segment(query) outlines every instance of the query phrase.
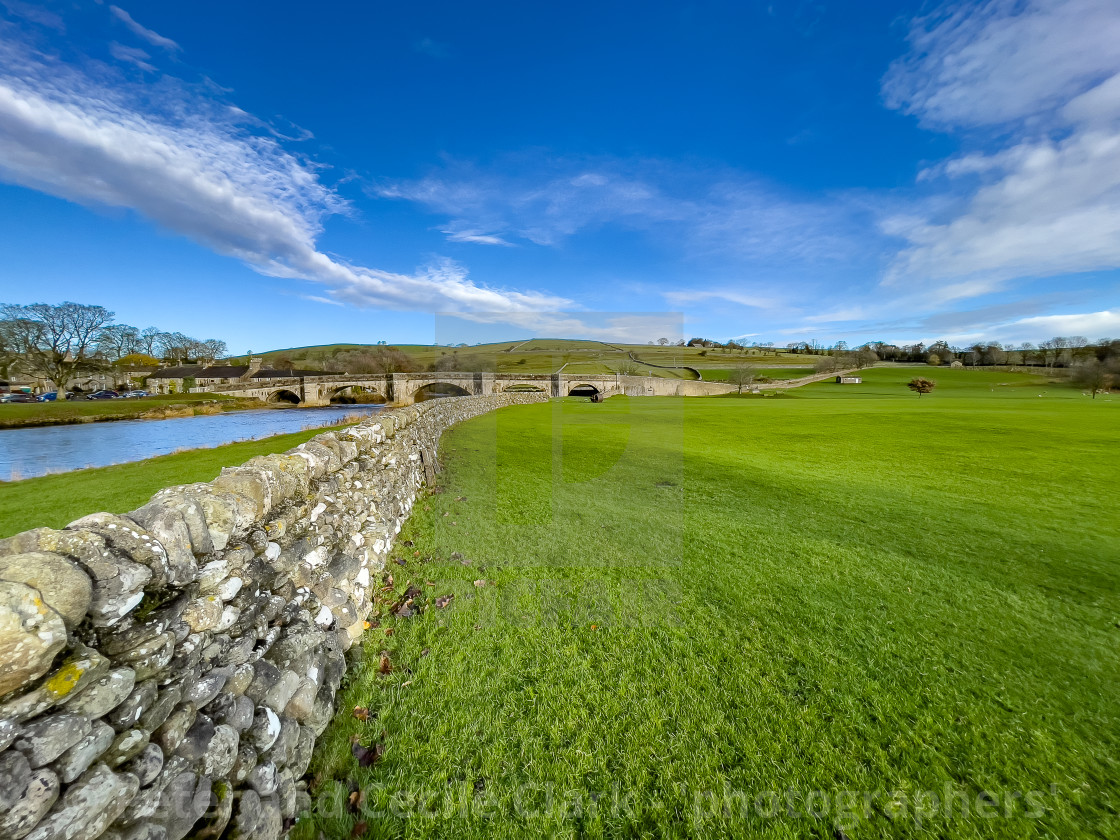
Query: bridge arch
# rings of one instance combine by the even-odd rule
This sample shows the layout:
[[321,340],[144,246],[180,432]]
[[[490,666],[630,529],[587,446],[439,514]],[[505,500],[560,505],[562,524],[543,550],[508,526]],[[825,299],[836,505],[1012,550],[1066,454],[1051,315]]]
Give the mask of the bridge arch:
[[600,389],[593,385],[588,383],[570,383],[568,391],[568,396],[588,397],[592,397],[600,392]]
[[427,383],[416,389],[412,396],[413,402],[421,402],[426,400],[452,396],[470,396],[471,392],[457,384],[449,382],[436,381]]
[[326,395],[328,400],[332,404],[388,404],[385,394],[376,388],[360,385],[345,385],[334,389]]
[[273,403],[288,403],[297,405],[302,402],[300,396],[291,390],[282,388],[270,393],[266,402]]

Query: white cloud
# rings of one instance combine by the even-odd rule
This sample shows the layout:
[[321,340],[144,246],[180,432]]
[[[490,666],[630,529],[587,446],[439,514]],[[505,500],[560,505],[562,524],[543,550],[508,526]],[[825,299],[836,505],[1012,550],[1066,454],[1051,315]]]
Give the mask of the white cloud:
[[165,37],[154,31],[143,26],[133,19],[126,11],[112,4],[109,8],[111,13],[119,20],[135,35],[155,46],[173,52],[180,50],[180,46],[173,40]]
[[8,42],[0,51],[0,179],[77,202],[131,208],[169,230],[185,235],[221,254],[236,257],[263,274],[316,281],[327,287],[329,299],[360,305],[416,310],[469,309],[488,311],[554,310],[571,304],[558,295],[490,289],[470,282],[464,268],[444,262],[409,275],[349,264],[321,253],[315,245],[326,217],[348,211],[347,203],[318,180],[316,168],[285,151],[273,138],[248,133],[239,112],[166,78],[161,82],[160,113],[139,104],[153,99],[118,78],[100,81]]
[[1063,335],[1080,335],[1095,339],[1106,337],[1112,338],[1120,336],[1120,310],[1107,310],[1091,313],[1038,316],[1020,319],[1003,326],[1000,332],[1012,332],[1029,337]]
[[1073,98],[1120,70],[1120,8],[1114,0],[992,0],[984,4],[963,3],[915,20],[909,34],[910,53],[893,63],[882,84],[887,105],[915,115],[931,127],[984,126],[1032,118],[1043,118]]
[[961,130],[988,146],[987,127],[998,125],[1009,141],[997,150],[967,153],[924,171],[919,178],[944,191],[924,211],[885,219],[883,230],[908,241],[885,276],[888,284],[910,286],[931,280],[955,280],[952,299],[987,294],[1017,280],[1120,267],[1120,48],[1120,5],[1113,0],[1035,0],[1019,4],[1000,0],[979,7],[961,6],[940,17],[919,19],[911,33],[911,53],[894,64],[882,83],[888,104],[918,116],[927,126]]

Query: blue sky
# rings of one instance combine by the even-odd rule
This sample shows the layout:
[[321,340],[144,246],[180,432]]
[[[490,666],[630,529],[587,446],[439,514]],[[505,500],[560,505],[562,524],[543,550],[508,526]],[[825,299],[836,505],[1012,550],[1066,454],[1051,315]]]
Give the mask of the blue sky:
[[440,342],[546,335],[640,341],[678,335],[770,341],[1038,341],[1055,335],[1120,336],[1120,5],[1113,0],[1054,0],[953,4],[854,2],[466,4],[143,2],[0,0],[0,301],[73,300],[107,305],[124,322],[225,339],[234,352],[339,341]]

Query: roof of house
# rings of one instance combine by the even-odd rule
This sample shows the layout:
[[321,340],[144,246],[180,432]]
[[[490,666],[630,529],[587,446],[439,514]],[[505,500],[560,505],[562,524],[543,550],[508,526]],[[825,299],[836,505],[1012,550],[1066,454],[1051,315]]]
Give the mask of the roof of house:
[[205,369],[203,365],[186,365],[158,370],[149,378],[164,379],[179,379],[189,377],[195,377],[199,375],[201,371]]

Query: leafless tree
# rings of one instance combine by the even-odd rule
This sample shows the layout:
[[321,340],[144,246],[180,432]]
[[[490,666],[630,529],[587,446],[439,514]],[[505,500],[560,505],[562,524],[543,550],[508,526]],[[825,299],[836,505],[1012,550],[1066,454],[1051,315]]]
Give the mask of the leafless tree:
[[110,324],[102,329],[97,338],[97,353],[110,361],[116,361],[129,354],[139,350],[139,331],[134,327],[123,324]]
[[1117,378],[1116,372],[1106,364],[1094,358],[1081,363],[1073,368],[1072,378],[1075,383],[1088,388],[1095,400],[1097,393],[1109,391]]
[[137,347],[138,351],[150,356],[155,356],[160,349],[163,332],[155,327],[148,327],[139,332]]
[[41,303],[26,305],[5,305],[0,312],[4,320],[12,322],[15,339],[24,358],[32,371],[51,381],[61,390],[75,374],[89,370],[96,366],[92,358],[99,335],[112,321],[114,313],[100,306],[83,304],[68,301],[57,305]]
[[337,360],[348,373],[365,373],[386,374],[412,372],[417,369],[415,362],[407,354],[395,347],[385,346],[380,346],[370,350],[360,350],[350,351],[338,355]]
[[749,364],[740,364],[731,370],[729,377],[730,383],[738,387],[738,393],[741,394],[744,386],[751,386],[758,374],[758,368]]

